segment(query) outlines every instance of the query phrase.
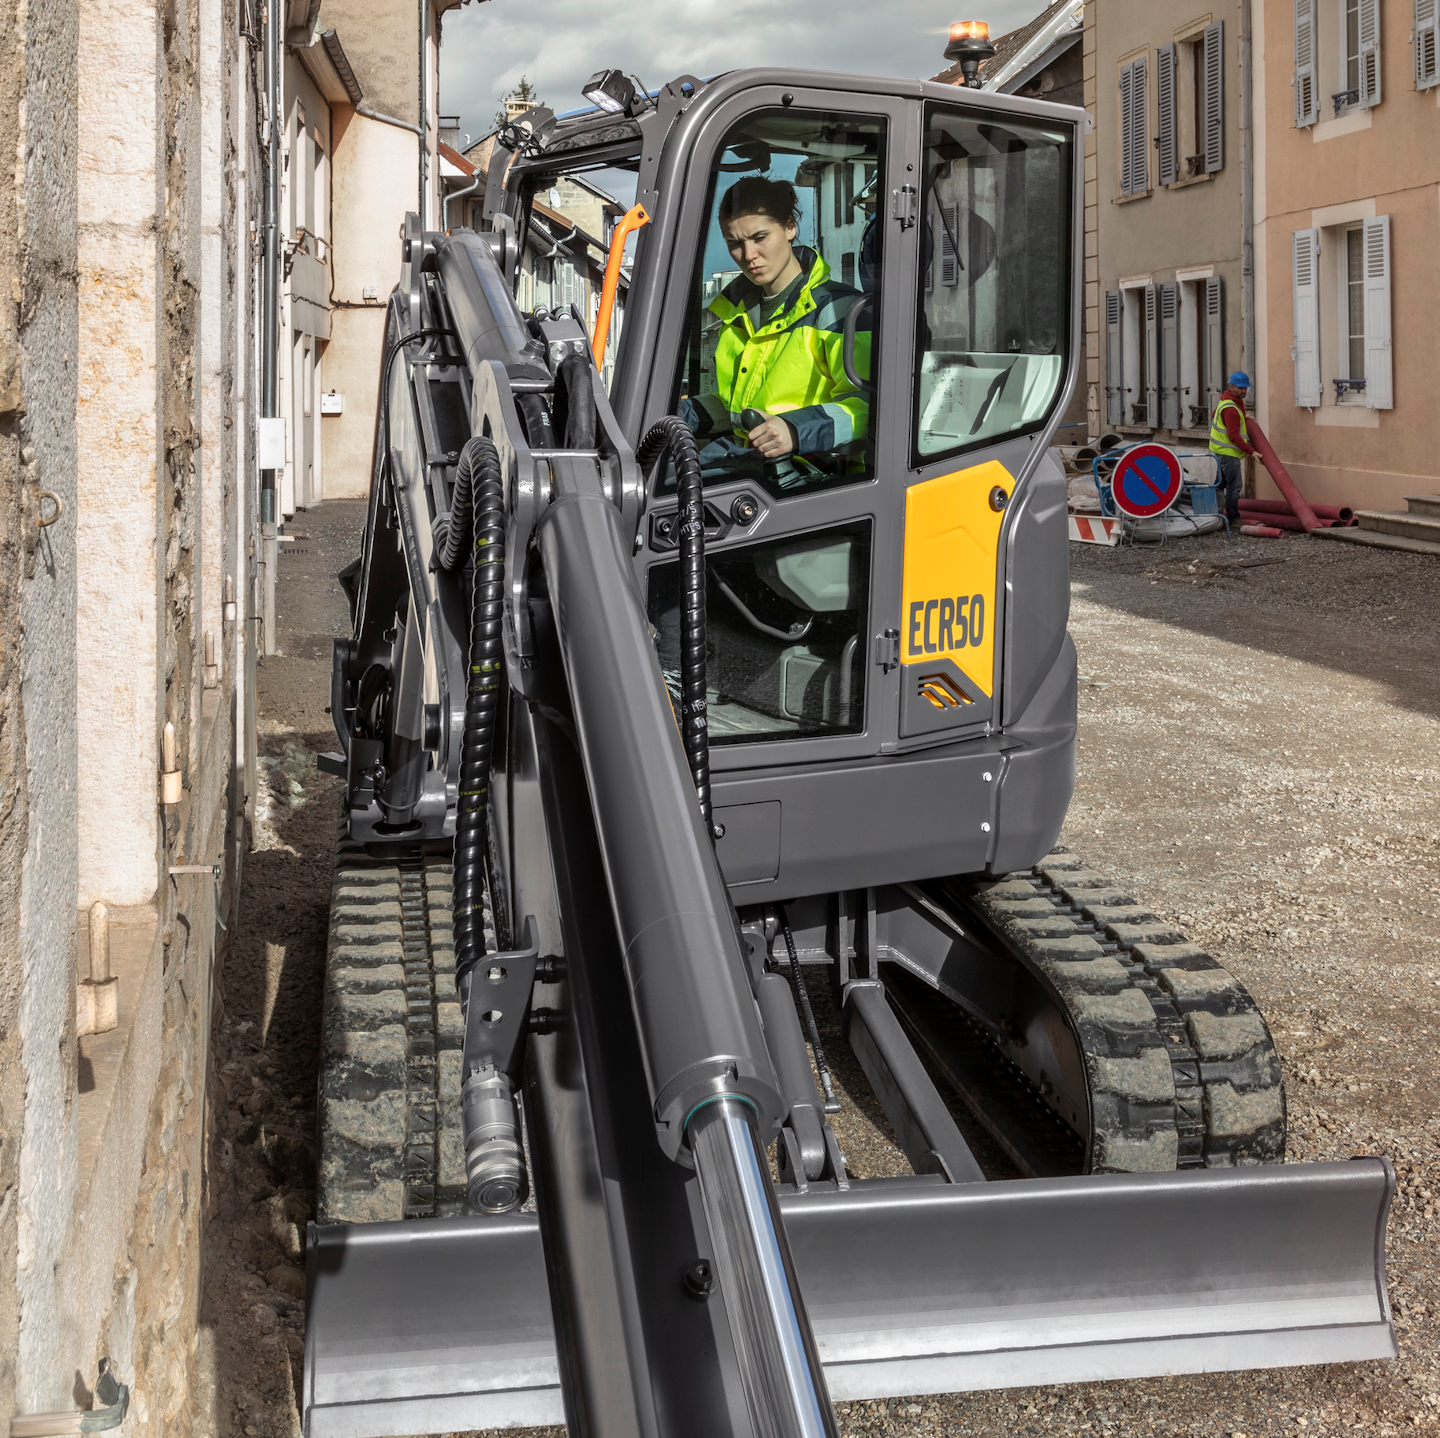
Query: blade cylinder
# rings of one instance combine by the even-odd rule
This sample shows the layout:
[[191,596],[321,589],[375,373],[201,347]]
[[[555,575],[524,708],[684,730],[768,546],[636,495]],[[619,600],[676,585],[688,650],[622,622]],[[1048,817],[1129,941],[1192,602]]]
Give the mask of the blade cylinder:
[[838,1433],[816,1346],[800,1292],[768,1170],[754,1126],[754,1112],[747,1103],[722,1098],[701,1107],[692,1115],[687,1129],[714,1251],[714,1263],[732,1334],[741,1377],[756,1438],[837,1438]]

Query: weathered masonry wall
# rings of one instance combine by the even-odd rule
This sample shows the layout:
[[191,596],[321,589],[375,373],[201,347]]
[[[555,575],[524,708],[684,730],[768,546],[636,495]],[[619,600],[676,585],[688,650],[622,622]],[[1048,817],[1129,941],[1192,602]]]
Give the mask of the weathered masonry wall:
[[[6,7],[0,23],[0,141],[13,158],[0,199],[0,476],[0,921],[0,1421],[27,1378],[16,1359],[27,1314],[21,1297],[48,1254],[37,1199],[66,1181],[68,1140],[73,1137],[76,1052],[72,989],[75,864],[74,564],[76,327],[75,258],[75,7]],[[67,512],[43,529],[36,521],[54,515],[57,498]]]
[[[67,0],[7,10],[0,20],[0,142],[20,159],[0,200],[0,586],[0,1432],[15,1414],[88,1408],[99,1359],[108,1356],[133,1393],[127,1434],[188,1434],[201,1418],[193,1401],[201,1223],[207,1201],[206,1090],[217,971],[244,838],[244,759],[252,744],[256,528],[253,429],[255,278],[251,241],[258,197],[256,73],[235,0]],[[76,986],[91,979],[92,921],[107,943],[118,1022],[80,1032]]]

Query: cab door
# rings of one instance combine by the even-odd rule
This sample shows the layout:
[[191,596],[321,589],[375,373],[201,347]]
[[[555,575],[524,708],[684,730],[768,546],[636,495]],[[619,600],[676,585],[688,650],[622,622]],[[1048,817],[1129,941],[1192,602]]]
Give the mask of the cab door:
[[[899,603],[909,362],[903,337],[914,325],[905,282],[907,228],[913,228],[917,106],[865,88],[822,90],[763,83],[763,71],[752,83],[717,82],[681,122],[683,184],[662,200],[655,235],[637,257],[637,273],[662,245],[670,260],[663,284],[652,277],[652,317],[642,392],[617,396],[617,408],[640,413],[636,439],[660,416],[681,413],[696,435],[706,487],[711,765],[716,776],[758,766],[812,764],[876,754],[897,740],[898,657],[885,634]],[[679,685],[679,615],[673,475],[663,469],[653,477],[638,563],[667,678]],[[777,232],[793,258],[791,278],[777,288],[750,273],[756,234]],[[784,426],[789,449],[769,458],[750,441],[758,417]],[[638,315],[631,309],[626,343],[635,342]]]

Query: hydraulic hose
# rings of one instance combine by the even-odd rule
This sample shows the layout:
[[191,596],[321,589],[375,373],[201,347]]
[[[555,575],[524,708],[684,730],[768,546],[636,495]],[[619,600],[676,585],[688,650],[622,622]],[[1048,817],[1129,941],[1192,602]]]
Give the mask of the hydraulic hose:
[[698,455],[693,435],[681,419],[670,415],[654,423],[639,447],[636,458],[648,481],[662,454],[669,453],[677,475],[679,519],[681,656],[681,712],[679,719],[682,741],[707,832],[712,832],[708,739],[706,648],[707,644],[706,577],[703,489]]
[[502,472],[496,445],[487,437],[473,437],[462,450],[452,502],[451,521],[444,540],[440,563],[447,569],[454,569],[468,546],[471,557],[471,616],[466,705],[462,737],[454,854],[454,927],[457,984],[485,951],[483,931],[483,890],[490,763],[502,668],[502,622],[505,543]]

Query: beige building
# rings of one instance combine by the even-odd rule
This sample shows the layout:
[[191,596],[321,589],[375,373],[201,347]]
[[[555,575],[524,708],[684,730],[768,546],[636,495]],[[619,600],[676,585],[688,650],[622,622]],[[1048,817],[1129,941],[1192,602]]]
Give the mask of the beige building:
[[[1403,509],[1405,495],[1435,493],[1440,437],[1435,395],[1437,336],[1440,332],[1440,66],[1437,62],[1437,7],[1433,0],[1254,0],[1257,140],[1255,237],[1260,421],[1303,493],[1312,500],[1375,509]],[[1260,493],[1274,496],[1267,477],[1260,478]]]
[[385,309],[399,271],[399,234],[406,212],[419,212],[426,229],[439,227],[442,165],[438,61],[443,15],[464,0],[428,0],[420,5],[367,0],[288,0],[291,24],[284,68],[281,211],[286,270],[279,347],[279,412],[286,420],[286,464],[278,482],[280,514],[285,518],[326,498],[360,497],[368,494]]
[[1175,0],[1091,0],[1085,7],[1084,54],[1085,105],[1094,121],[1086,142],[1086,371],[1089,432],[1153,438],[1185,449],[1205,446],[1213,410],[1229,372],[1247,363],[1244,341],[1246,299],[1242,260],[1241,5],[1234,0],[1216,0],[1208,10]]

